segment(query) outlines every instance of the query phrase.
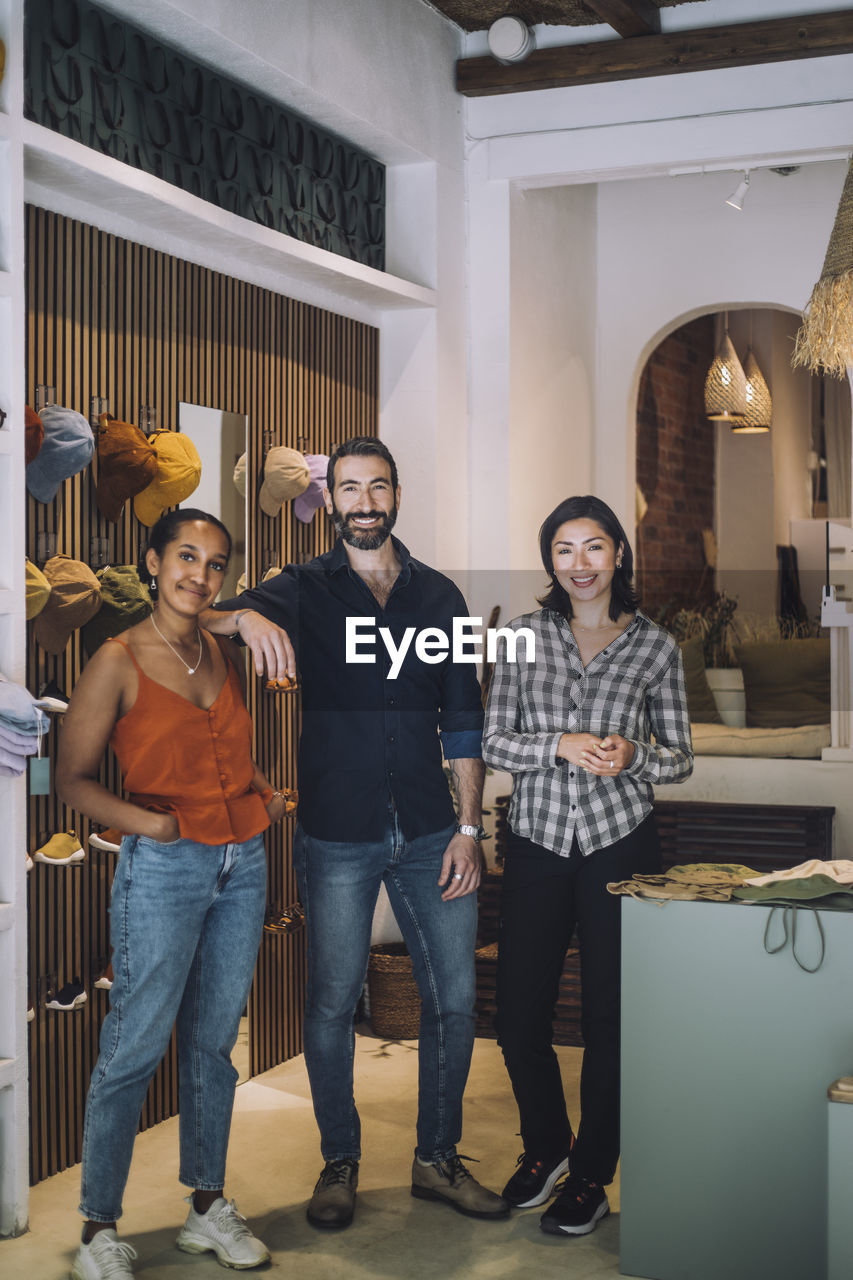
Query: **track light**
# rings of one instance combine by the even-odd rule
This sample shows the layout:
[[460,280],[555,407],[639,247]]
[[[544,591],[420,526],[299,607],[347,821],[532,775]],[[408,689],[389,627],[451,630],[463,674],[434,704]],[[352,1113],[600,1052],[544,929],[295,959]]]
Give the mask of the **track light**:
[[725,203],[738,211],[742,211],[744,203],[748,193],[750,183],[749,172],[746,171],[741,181],[737,186],[733,193],[726,199]]

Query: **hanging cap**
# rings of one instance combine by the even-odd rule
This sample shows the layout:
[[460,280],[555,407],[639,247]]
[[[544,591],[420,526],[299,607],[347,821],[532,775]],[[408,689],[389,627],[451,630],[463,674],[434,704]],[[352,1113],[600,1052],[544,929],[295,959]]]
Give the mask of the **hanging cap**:
[[50,583],[40,569],[27,558],[26,563],[26,600],[25,609],[27,621],[33,620],[46,606],[51,591]]
[[303,494],[310,484],[309,469],[302,454],[296,450],[283,446],[274,446],[266,455],[264,471],[264,479],[259,495],[259,504],[266,515],[273,517],[278,514],[284,502],[289,501]]
[[239,494],[245,498],[247,491],[247,455],[245,451],[238,459],[233,472],[233,482]]
[[100,570],[96,576],[100,585],[101,603],[99,610],[83,627],[82,635],[87,654],[91,656],[104,641],[120,634],[131,626],[144,620],[152,611],[152,603],[146,586],[141,582],[136,567],[131,565],[116,565]]
[[26,483],[31,496],[46,504],[56,497],[60,484],[85,468],[91,461],[94,451],[94,437],[88,421],[77,411],[50,404],[43,407],[40,416],[44,433],[41,447],[36,456],[26,469]]
[[27,404],[25,410],[25,463],[28,467],[40,451],[44,436],[44,429],[41,417]]
[[141,523],[148,527],[153,526],[164,511],[184,501],[197,488],[201,475],[201,461],[194,445],[186,434],[169,431],[161,431],[148,438],[157,455],[157,470],[151,483],[134,497],[134,511]]
[[157,473],[158,459],[152,445],[139,428],[134,425],[112,417],[108,413],[99,416],[96,440],[98,460],[97,500],[100,511],[109,520],[116,521],[120,518],[124,503],[149,485]]
[[329,461],[328,455],[316,455],[310,454],[305,456],[305,461],[308,467],[310,478],[307,489],[294,500],[294,513],[298,519],[306,523],[310,522],[316,510],[323,505],[323,492],[326,486],[327,469]]
[[63,555],[57,555],[46,562],[43,573],[51,588],[47,603],[35,620],[35,639],[42,648],[57,655],[63,652],[73,632],[87,622],[100,608],[100,584],[88,565]]

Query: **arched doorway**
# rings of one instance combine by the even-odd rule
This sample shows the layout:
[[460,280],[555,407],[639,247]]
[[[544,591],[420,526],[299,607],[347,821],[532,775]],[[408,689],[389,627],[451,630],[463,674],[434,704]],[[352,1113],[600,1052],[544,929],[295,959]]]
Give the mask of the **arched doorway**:
[[[727,423],[707,420],[703,385],[723,330],[723,310],[706,313],[671,330],[654,348],[642,372],[638,392],[636,450],[638,576],[644,605],[653,616],[666,617],[679,610],[707,610],[718,591],[736,600],[740,627],[761,631],[790,607],[785,578],[779,568],[800,560],[804,609],[811,620],[819,609],[820,576],[813,549],[818,531],[808,526],[827,517],[850,524],[850,397],[848,384],[790,368],[798,315],[772,306],[729,311],[728,330],[741,361],[751,345],[774,399],[771,431],[758,435],[734,434]],[[793,557],[777,549],[792,546],[800,553]]]

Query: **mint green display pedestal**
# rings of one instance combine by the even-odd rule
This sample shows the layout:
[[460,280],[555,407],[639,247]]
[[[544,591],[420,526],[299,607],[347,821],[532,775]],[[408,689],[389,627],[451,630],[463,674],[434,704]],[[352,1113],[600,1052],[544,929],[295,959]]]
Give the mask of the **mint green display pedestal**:
[[[853,1080],[848,1079],[837,1083],[847,1088],[830,1091],[830,1100],[827,1105],[828,1119],[828,1243],[827,1274],[828,1280],[849,1280],[853,1273],[853,1094],[850,1090]],[[841,1100],[832,1101],[833,1091]]]
[[[853,915],[822,910],[827,954],[817,974],[800,970],[788,945],[776,955],[766,955],[763,941],[769,906],[674,901],[663,905],[623,900],[622,1135],[620,1269],[623,1274],[660,1280],[827,1280],[827,1088],[837,1077],[853,1073]],[[801,911],[798,922],[798,954],[806,964],[817,962],[816,922]],[[776,914],[771,942],[782,941],[780,913]],[[847,1186],[847,1205],[853,1218],[853,1186]],[[853,1258],[843,1274],[853,1277]]]

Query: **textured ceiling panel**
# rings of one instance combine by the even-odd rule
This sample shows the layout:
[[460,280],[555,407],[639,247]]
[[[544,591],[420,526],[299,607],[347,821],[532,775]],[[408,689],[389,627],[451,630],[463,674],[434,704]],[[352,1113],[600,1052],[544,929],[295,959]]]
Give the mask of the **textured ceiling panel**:
[[[540,24],[579,26],[600,24],[602,20],[581,0],[430,0],[431,4],[467,32],[487,29],[496,19],[509,14],[522,18],[530,25]],[[651,0],[659,8],[673,7],[683,3],[701,3],[703,0]]]

